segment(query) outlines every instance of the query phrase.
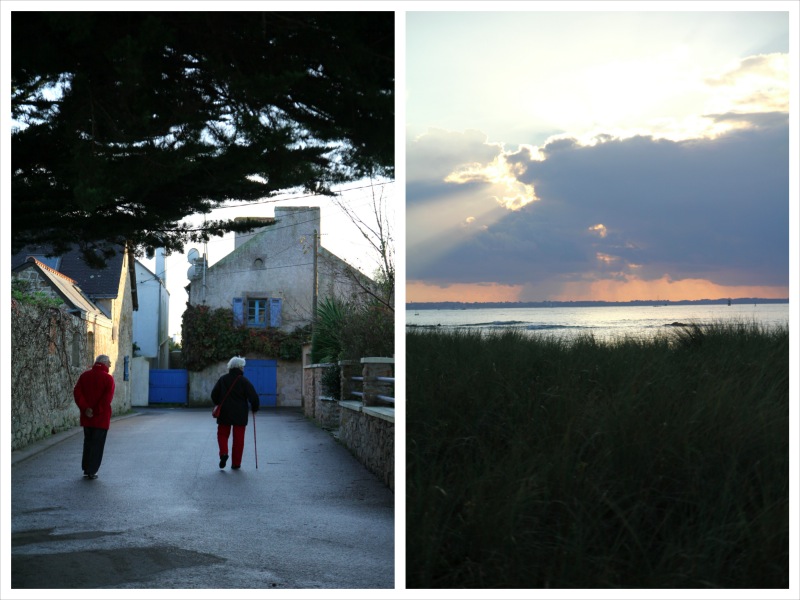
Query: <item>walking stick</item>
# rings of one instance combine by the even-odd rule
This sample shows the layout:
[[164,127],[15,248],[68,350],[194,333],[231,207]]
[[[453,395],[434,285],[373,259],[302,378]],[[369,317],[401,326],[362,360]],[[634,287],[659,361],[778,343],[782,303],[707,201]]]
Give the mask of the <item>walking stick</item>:
[[255,412],[254,410],[252,414],[253,416],[253,423],[254,443],[255,461],[256,469],[258,469],[258,459],[257,450],[256,427],[255,416]]

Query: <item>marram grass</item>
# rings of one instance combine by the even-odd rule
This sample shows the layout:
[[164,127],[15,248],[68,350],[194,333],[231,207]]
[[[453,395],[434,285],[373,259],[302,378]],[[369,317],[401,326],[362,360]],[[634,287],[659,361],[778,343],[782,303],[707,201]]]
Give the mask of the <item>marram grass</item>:
[[789,586],[789,328],[766,329],[755,323],[720,323],[705,327],[689,326],[644,342],[627,338],[602,343],[589,336],[570,341],[510,331],[489,335],[466,331],[412,331],[407,334],[407,447],[406,584],[408,588],[784,588]]

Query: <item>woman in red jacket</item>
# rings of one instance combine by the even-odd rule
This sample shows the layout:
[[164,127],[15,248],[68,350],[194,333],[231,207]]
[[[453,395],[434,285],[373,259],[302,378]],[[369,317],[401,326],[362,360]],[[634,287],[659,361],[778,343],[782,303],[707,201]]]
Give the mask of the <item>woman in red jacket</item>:
[[111,407],[115,388],[115,381],[109,373],[111,362],[107,355],[99,355],[91,369],[83,373],[76,384],[73,392],[75,401],[80,410],[80,424],[84,429],[84,439],[82,459],[82,467],[85,477],[95,480],[101,463],[112,411]]

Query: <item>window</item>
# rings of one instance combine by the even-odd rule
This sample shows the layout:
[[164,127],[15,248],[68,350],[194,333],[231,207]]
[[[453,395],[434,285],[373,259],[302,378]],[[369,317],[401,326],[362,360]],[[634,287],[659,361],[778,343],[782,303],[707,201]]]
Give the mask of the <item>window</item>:
[[234,324],[238,326],[245,325],[249,327],[258,327],[262,328],[271,327],[281,327],[282,298],[233,298],[232,305],[234,320]]
[[88,332],[87,337],[87,341],[88,363],[89,365],[93,364],[95,356],[95,341],[94,337],[95,337],[93,332]]
[[81,337],[78,333],[73,333],[72,337],[71,352],[71,366],[76,367],[82,367],[83,365],[81,358]]
[[247,325],[253,327],[265,327],[268,321],[268,299],[257,299],[248,299],[248,306]]
[[276,328],[281,326],[281,315],[282,299],[278,298],[270,298],[270,326]]

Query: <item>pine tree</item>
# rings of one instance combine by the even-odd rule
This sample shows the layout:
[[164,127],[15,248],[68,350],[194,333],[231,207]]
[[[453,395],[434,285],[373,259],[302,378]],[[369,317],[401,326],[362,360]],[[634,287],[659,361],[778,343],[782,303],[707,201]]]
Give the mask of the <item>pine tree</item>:
[[206,213],[227,200],[256,200],[294,189],[329,195],[332,185],[365,177],[393,177],[394,141],[394,12],[142,12],[12,12],[12,116],[17,124],[12,133],[12,252],[38,242],[53,245],[57,251],[77,243],[93,257],[100,251],[128,241],[140,255],[162,246],[168,253],[225,232],[247,230],[248,222],[212,221],[198,231],[178,222],[191,214]]

